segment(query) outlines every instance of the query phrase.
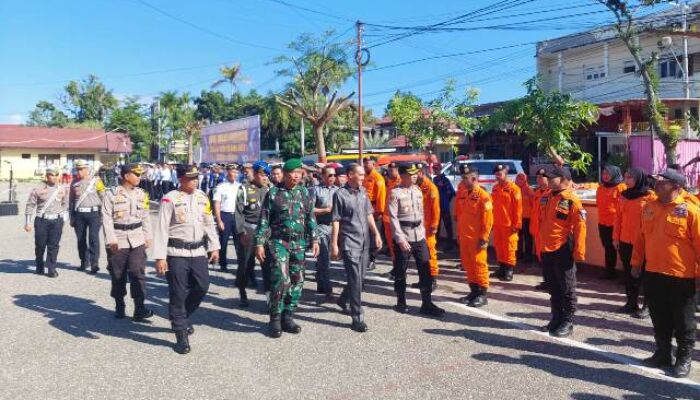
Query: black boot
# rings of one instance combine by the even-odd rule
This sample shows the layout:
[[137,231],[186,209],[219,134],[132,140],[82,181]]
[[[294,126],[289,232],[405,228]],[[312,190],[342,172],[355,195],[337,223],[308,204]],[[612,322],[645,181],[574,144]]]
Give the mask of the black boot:
[[296,324],[293,318],[293,312],[289,311],[284,311],[282,314],[281,325],[283,331],[289,333],[293,334],[297,334],[301,332],[302,328]]
[[677,351],[676,360],[673,369],[673,375],[678,378],[684,378],[688,376],[690,372],[691,368],[692,358],[692,349],[684,346],[682,348],[680,345]]
[[547,292],[548,291],[548,287],[546,283],[547,282],[542,281],[542,282],[535,286],[535,289],[539,291],[543,291]]
[[76,270],[81,271],[86,271],[89,264],[83,261],[81,261],[81,263],[80,267]]
[[505,281],[509,282],[513,280],[514,268],[515,267],[509,266],[505,266],[502,280]]
[[549,332],[551,335],[560,324],[560,322],[557,318],[553,317],[547,325],[543,326],[539,329],[542,332]]
[[467,296],[460,298],[460,302],[461,302],[466,305],[467,305],[478,295],[477,290],[478,292],[478,285],[474,284],[469,284],[470,289],[470,293]]
[[154,315],[152,311],[145,306],[143,299],[135,299],[135,309],[133,317],[133,322],[144,322],[149,319]]
[[488,304],[488,301],[486,295],[487,289],[484,287],[477,286],[477,295],[470,301],[468,305],[471,307],[473,307],[477,308],[482,307]]
[[249,302],[247,297],[247,293],[245,288],[239,288],[240,301],[239,305],[242,307],[249,307]]
[[552,331],[550,331],[550,335],[554,337],[565,337],[570,336],[573,331],[573,323],[569,320],[565,319],[557,328]]
[[97,274],[97,273],[100,269],[98,265],[92,265],[89,273],[95,275],[93,274]]
[[123,299],[118,299],[116,300],[115,301],[115,315],[114,315],[116,319],[121,319],[125,318],[125,304]]
[[645,304],[644,306],[636,311],[632,314],[633,317],[639,319],[646,319],[650,316],[648,307]]
[[499,264],[499,265],[498,269],[491,274],[490,277],[493,278],[503,279],[505,272],[505,268],[503,264]]
[[189,343],[187,330],[175,331],[176,338],[175,351],[180,354],[185,354],[189,353],[191,349]]
[[422,300],[422,304],[419,312],[424,315],[436,317],[440,317],[444,315],[445,311],[441,308],[437,306],[432,302],[431,295],[431,291],[427,290],[423,290],[421,293]]
[[49,267],[48,270],[47,276],[50,278],[54,278],[58,277],[58,273],[55,267],[51,266],[53,267]]
[[671,367],[673,364],[672,353],[670,344],[661,346],[657,345],[657,349],[652,356],[643,360],[643,363],[647,366],[655,368],[664,368]]
[[270,316],[270,320],[268,329],[269,335],[272,338],[278,338],[282,336],[281,318],[280,314],[275,314]]
[[188,324],[187,330],[186,331],[188,335],[193,335],[195,331],[195,330],[192,324]]
[[394,287],[397,297],[397,304],[393,308],[396,312],[404,314],[408,312],[408,309],[406,301],[405,288],[406,283],[405,280],[398,281],[398,280],[394,282]]
[[43,275],[45,271],[44,266],[37,266],[34,274]]

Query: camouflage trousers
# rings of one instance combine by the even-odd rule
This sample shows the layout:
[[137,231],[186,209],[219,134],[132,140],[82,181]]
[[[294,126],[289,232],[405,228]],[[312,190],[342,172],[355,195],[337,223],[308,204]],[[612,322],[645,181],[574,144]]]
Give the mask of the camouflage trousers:
[[306,243],[303,241],[289,242],[275,239],[271,239],[268,244],[271,268],[271,291],[269,299],[269,307],[271,315],[275,315],[280,314],[284,311],[292,312],[296,307],[302,294],[304,280]]

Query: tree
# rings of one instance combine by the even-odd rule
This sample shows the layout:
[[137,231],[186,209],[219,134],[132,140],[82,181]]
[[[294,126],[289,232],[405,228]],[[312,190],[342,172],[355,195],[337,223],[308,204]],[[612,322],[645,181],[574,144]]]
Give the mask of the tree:
[[91,75],[80,81],[71,81],[64,88],[65,93],[59,97],[60,101],[65,109],[69,111],[75,122],[82,123],[88,121],[97,121],[101,123],[105,121],[109,113],[118,106],[118,101],[113,95],[95,75]]
[[509,102],[494,113],[491,117],[489,123],[489,127],[500,129],[506,126],[511,126],[514,132],[525,136],[526,145],[535,144],[539,150],[548,154],[556,161],[561,162],[562,158],[568,160],[574,169],[581,171],[585,171],[592,161],[592,155],[582,150],[573,137],[574,133],[578,130],[592,125],[598,121],[598,108],[592,103],[574,100],[569,94],[563,94],[557,91],[546,92],[540,87],[538,78],[532,78],[525,83],[527,94],[522,98]]
[[134,146],[134,154],[139,159],[148,159],[150,147],[154,139],[148,109],[145,105],[141,104],[136,97],[128,97],[124,102],[122,106],[114,110],[110,115],[105,125],[105,130],[110,131],[124,132],[129,134],[131,140]]
[[[353,145],[358,146],[358,117],[359,117],[357,105],[354,103],[348,107],[338,112],[336,116],[327,126],[326,144],[331,151],[335,153],[340,153],[343,149]],[[365,126],[371,126],[376,120],[370,108],[363,110],[363,119]],[[367,143],[365,139],[367,135],[363,139],[363,147],[374,147]],[[375,136],[369,135],[373,138]]]
[[52,127],[65,127],[69,123],[69,119],[67,115],[53,104],[47,101],[42,100],[37,103],[34,110],[31,111],[28,118],[27,124],[31,126]]
[[226,120],[228,115],[230,112],[230,106],[228,105],[224,96],[220,91],[205,91],[203,90],[199,97],[195,98],[194,103],[196,107],[195,111],[195,115],[198,120],[203,120],[210,124]]
[[212,89],[217,87],[224,83],[228,82],[231,86],[230,95],[230,101],[233,102],[233,96],[236,91],[238,82],[242,78],[240,72],[241,72],[241,68],[240,64],[236,63],[229,67],[224,65],[220,69],[220,73],[222,76],[222,78],[213,83],[211,86]]
[[354,71],[350,66],[344,44],[331,42],[334,32],[329,31],[317,38],[309,34],[301,35],[297,40],[291,43],[288,47],[294,54],[290,56],[285,55],[277,57],[274,62],[283,66],[276,75],[287,77],[292,79],[283,95],[277,96],[277,101],[311,124],[315,139],[318,157],[321,162],[326,162],[325,127],[328,122],[332,121],[339,111],[349,106],[354,92],[346,96],[341,95],[337,92]]
[[282,141],[283,136],[289,133],[292,126],[292,120],[289,109],[277,102],[274,94],[270,93],[265,97],[263,110],[260,115],[261,121],[261,148],[273,148],[276,142]]
[[[647,100],[646,113],[654,130],[664,146],[667,165],[676,164],[676,149],[681,137],[681,130],[667,128],[665,122],[666,108],[661,101],[659,95],[659,78],[656,69],[658,58],[657,53],[653,52],[649,58],[643,58],[640,47],[635,42],[634,37],[646,28],[636,25],[627,0],[596,0],[601,4],[607,7],[613,14],[616,20],[614,27],[617,33],[634,60],[639,74],[642,78],[645,89],[645,95]],[[641,6],[650,6],[670,1],[666,0],[639,0]]]

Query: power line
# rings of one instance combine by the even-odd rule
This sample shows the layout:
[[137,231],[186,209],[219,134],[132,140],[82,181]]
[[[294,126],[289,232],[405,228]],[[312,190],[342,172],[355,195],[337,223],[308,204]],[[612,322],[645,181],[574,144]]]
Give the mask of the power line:
[[286,1],[280,0],[266,0],[271,2],[283,5],[290,8],[328,17],[346,22],[350,22],[354,23],[355,21],[351,20],[351,19],[336,15],[312,9],[306,7],[293,4]]

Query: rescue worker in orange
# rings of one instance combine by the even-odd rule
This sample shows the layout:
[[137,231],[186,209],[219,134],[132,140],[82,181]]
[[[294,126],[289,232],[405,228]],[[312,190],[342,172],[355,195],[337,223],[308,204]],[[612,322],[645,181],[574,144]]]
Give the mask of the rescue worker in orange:
[[461,164],[460,171],[462,178],[456,195],[454,214],[456,219],[458,231],[458,239],[461,261],[470,289],[470,294],[459,300],[470,307],[481,307],[487,304],[486,292],[489,286],[489,274],[487,260],[487,251],[490,235],[494,220],[493,213],[493,204],[487,191],[480,187],[478,180],[478,170],[469,168],[467,164]]
[[631,276],[631,261],[634,243],[641,227],[641,213],[644,206],[649,202],[655,200],[656,196],[649,186],[649,178],[643,170],[636,168],[630,168],[624,175],[625,183],[628,188],[621,193],[614,228],[613,238],[625,271],[626,302],[619,312],[633,315],[635,318],[644,319],[649,316],[648,308],[645,302],[642,308],[639,307],[640,279]]
[[[378,232],[382,232],[382,216],[386,208],[386,201],[387,197],[384,177],[375,169],[376,159],[372,157],[366,157],[362,160],[366,175],[363,184],[367,192],[369,199],[374,211],[374,217]],[[376,241],[373,236],[370,240],[370,249],[369,266],[367,270],[371,270],[375,269],[375,261],[377,253],[379,249],[375,248]]]
[[516,177],[515,183],[520,188],[522,197],[522,220],[521,225],[522,227],[519,235],[518,246],[516,255],[518,260],[521,260],[527,263],[532,262],[533,256],[533,238],[530,233],[530,229],[533,203],[535,192],[529,185],[527,175],[523,173],[519,173]]
[[[548,180],[545,175],[546,171],[543,167],[536,172],[537,186],[534,190],[532,205],[530,224],[529,230],[534,242],[534,254],[541,267],[540,247],[538,238],[540,207],[543,202],[546,203],[546,197],[550,192],[548,184]],[[538,290],[547,291],[547,287],[544,278],[541,283],[534,287]]]
[[[681,188],[680,195],[683,200],[696,206],[700,207],[700,199],[687,191],[687,185]],[[667,167],[670,169],[676,170],[679,174],[683,175],[684,173],[682,166],[679,164],[672,164]]]
[[598,213],[598,228],[599,234],[605,253],[605,270],[603,274],[602,279],[612,280],[616,278],[617,250],[613,242],[613,233],[618,204],[621,194],[626,188],[620,168],[613,165],[606,165],[601,174],[601,182],[596,191],[596,202]]
[[689,375],[696,334],[695,305],[694,297],[697,289],[700,289],[700,208],[686,202],[680,197],[680,192],[686,181],[685,177],[676,171],[669,169],[662,174],[653,176],[658,199],[650,202],[642,209],[640,233],[634,243],[632,261],[633,275],[639,277],[644,267],[644,293],[648,304],[655,335],[656,351],[651,357],[644,360],[645,365],[659,368],[672,366],[672,339],[675,335],[677,345],[676,360],[673,366],[673,374],[677,377],[685,377]]
[[551,192],[543,198],[540,208],[538,235],[545,280],[549,290],[552,316],[550,322],[541,329],[555,337],[567,337],[573,332],[573,320],[576,309],[577,300],[576,291],[576,268],[574,261],[579,262],[585,260],[586,222],[586,213],[580,201],[571,188],[571,174],[566,168],[557,167],[546,174]]
[[[439,271],[436,246],[437,244],[437,236],[440,219],[440,196],[438,188],[432,181],[428,175],[426,178],[426,165],[418,163],[417,166],[419,170],[416,184],[422,192],[423,200],[424,222],[426,237],[426,243],[428,248],[429,254],[430,278],[433,292],[437,289],[437,278]],[[419,283],[412,284],[412,288],[420,288]]]
[[516,254],[518,242],[518,233],[521,229],[522,219],[522,197],[520,188],[514,183],[508,180],[508,169],[507,165],[497,164],[494,169],[494,174],[497,182],[492,189],[492,198],[494,209],[494,242],[499,268],[492,276],[504,281],[512,281],[514,269],[516,264]]
[[[386,187],[385,204],[388,204],[388,200],[392,189],[400,185],[401,179],[398,170],[398,165],[396,162],[387,163]],[[392,237],[390,219],[388,209],[386,206],[382,216],[382,221],[384,229],[385,238],[384,242],[389,244],[392,243]],[[386,245],[393,261],[394,258],[394,248],[390,245]]]

